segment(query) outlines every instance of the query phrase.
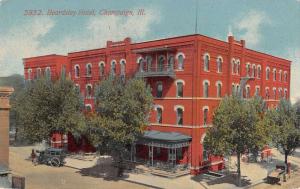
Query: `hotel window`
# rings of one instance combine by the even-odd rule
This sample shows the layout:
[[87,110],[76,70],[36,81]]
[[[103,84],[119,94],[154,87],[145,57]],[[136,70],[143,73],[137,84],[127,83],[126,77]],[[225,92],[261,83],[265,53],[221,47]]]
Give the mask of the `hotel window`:
[[236,91],[235,84],[232,84],[232,95],[236,95]]
[[279,70],[279,76],[278,80],[281,81],[282,81],[282,70]]
[[179,70],[183,70],[184,68],[184,57],[181,53],[180,56],[179,54],[177,60],[178,58],[178,68]]
[[283,97],[282,90],[280,87],[278,90],[279,95],[279,99]]
[[236,74],[239,75],[240,73],[240,63],[239,59],[236,63]]
[[260,95],[260,87],[256,87],[255,91],[255,95],[258,96]]
[[204,81],[203,88],[203,97],[208,98],[209,94],[209,82],[208,81]]
[[222,72],[222,59],[223,58],[219,57],[217,59],[217,72],[220,73]]
[[159,58],[158,67],[158,71],[161,72],[164,70],[165,61],[165,57],[164,56],[160,56]]
[[33,70],[29,69],[27,71],[28,76],[28,80],[31,80],[32,78],[32,71]]
[[205,54],[204,57],[204,71],[209,71],[209,64],[210,58],[208,54]]
[[183,125],[183,109],[182,108],[178,108],[176,109],[177,121],[177,125]]
[[260,79],[261,77],[261,66],[258,66],[257,69],[257,78]]
[[276,81],[276,73],[277,75],[276,69],[273,69],[273,81]]
[[157,110],[157,114],[156,119],[157,123],[161,124],[162,122],[162,108],[161,107],[157,107],[156,112]]
[[169,56],[168,61],[168,70],[173,70],[174,69],[174,65],[175,61],[173,54],[172,56]]
[[113,61],[111,63],[111,76],[113,76],[113,78],[116,74],[116,63],[117,62]]
[[42,76],[42,72],[41,68],[37,68],[36,71],[36,78],[40,78]]
[[91,64],[87,64],[86,67],[86,75],[87,77],[91,77],[92,75],[92,65]]
[[183,97],[183,82],[179,81],[181,82],[177,82],[177,97]]
[[284,97],[286,100],[288,96],[287,92],[287,89],[285,89],[284,92]]
[[105,66],[103,62],[101,64],[100,62],[99,69],[99,73],[100,77],[103,77],[105,73]]
[[80,70],[79,65],[75,65],[74,69],[75,71],[75,78],[79,78],[80,74]]
[[120,62],[121,70],[121,78],[125,79],[123,78],[125,78],[126,68],[126,64],[125,60],[123,60]]
[[246,98],[250,98],[250,86],[247,86],[246,89]]
[[273,88],[273,96],[275,100],[276,98],[276,88]]
[[152,69],[152,57],[151,56],[147,56],[146,59],[147,66],[147,70],[149,73]]
[[203,121],[204,125],[207,125],[208,117],[208,110],[206,107],[203,111]]
[[233,59],[231,64],[232,74],[236,73],[235,72],[235,60]]
[[270,97],[269,88],[266,88],[266,99],[269,99]]
[[222,85],[219,81],[217,84],[217,98],[220,98],[221,96],[221,91]]
[[270,76],[270,68],[266,68],[266,80],[269,80]]
[[162,82],[157,82],[156,89],[156,97],[160,98],[161,96],[162,98],[163,90],[163,86]]
[[85,107],[86,112],[91,112],[92,110],[92,106],[90,104],[86,104]]
[[254,65],[252,65],[252,77],[254,77],[255,79],[256,75],[256,66]]
[[287,72],[284,72],[284,82],[287,82],[288,78]]
[[250,76],[250,64],[247,64],[246,67],[246,72],[247,76]]
[[87,86],[86,84],[86,98],[91,98],[92,96],[92,87],[89,83]]
[[236,85],[236,95],[240,95],[240,91],[238,90],[240,90],[240,86],[238,85]]
[[47,79],[51,79],[51,71],[50,67],[46,67],[45,72],[46,77]]
[[140,57],[138,60],[139,66],[139,70],[140,72],[144,72],[144,62],[143,58]]

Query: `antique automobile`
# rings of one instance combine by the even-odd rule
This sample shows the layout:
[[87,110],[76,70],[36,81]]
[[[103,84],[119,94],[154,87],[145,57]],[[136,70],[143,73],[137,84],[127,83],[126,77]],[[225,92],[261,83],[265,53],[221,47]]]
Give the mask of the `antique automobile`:
[[39,154],[37,158],[37,163],[40,164],[44,164],[49,165],[55,167],[63,166],[65,162],[64,160],[66,156],[66,154],[64,150],[63,149],[49,148],[45,149],[47,150],[41,151],[37,151],[38,155]]

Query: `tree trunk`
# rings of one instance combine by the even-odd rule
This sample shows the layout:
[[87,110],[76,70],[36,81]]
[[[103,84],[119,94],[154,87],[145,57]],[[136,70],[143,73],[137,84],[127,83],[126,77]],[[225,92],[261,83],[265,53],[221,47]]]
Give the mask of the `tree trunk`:
[[288,160],[287,162],[288,157],[288,153],[289,152],[285,151],[285,163],[287,166]]
[[237,167],[238,181],[238,186],[241,186],[241,176],[240,161],[240,156],[241,156],[240,152],[237,152]]

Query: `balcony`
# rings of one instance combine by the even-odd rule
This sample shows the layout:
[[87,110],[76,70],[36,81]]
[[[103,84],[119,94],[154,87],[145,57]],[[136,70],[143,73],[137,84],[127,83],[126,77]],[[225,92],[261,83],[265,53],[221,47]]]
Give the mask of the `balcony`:
[[157,77],[169,77],[173,79],[177,78],[176,77],[173,66],[169,66],[165,65],[159,66],[160,65],[153,67],[148,67],[144,69],[140,68],[138,72],[136,73],[136,77],[144,78]]

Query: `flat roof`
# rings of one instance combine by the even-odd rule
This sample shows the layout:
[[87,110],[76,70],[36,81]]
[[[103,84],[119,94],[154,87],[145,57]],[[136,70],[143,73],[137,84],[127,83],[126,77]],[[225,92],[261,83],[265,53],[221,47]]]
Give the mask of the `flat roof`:
[[176,142],[189,141],[193,138],[191,137],[178,132],[164,132],[152,130],[150,131],[145,131],[143,137],[142,137],[143,139],[158,140],[168,142]]

